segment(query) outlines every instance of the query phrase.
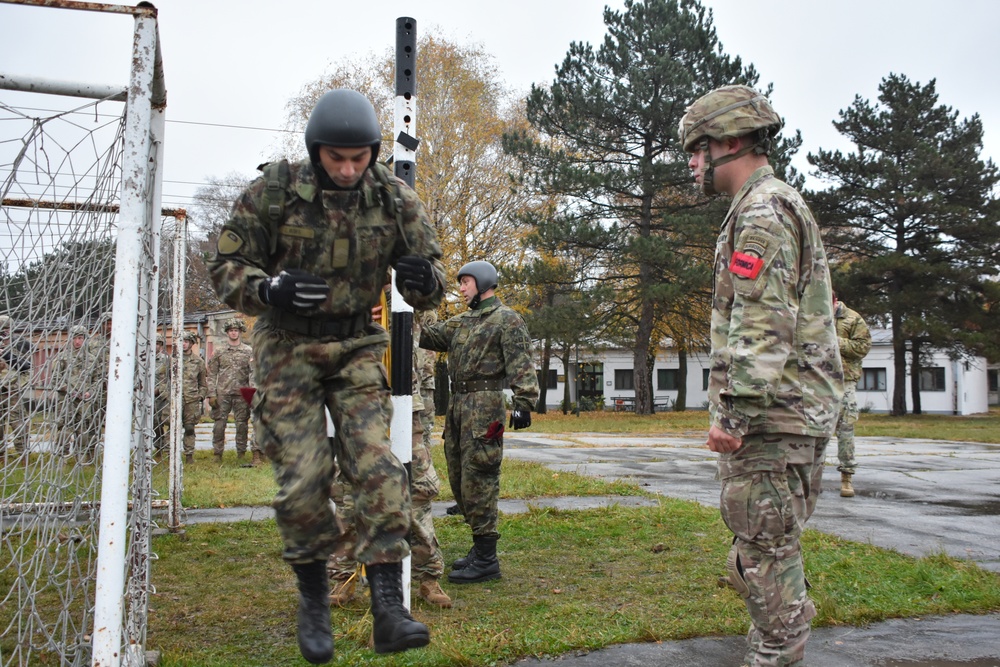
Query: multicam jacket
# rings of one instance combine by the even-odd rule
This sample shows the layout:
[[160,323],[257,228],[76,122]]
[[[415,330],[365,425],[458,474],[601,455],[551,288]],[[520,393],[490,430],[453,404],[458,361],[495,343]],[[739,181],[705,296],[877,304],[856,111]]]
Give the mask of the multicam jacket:
[[531,355],[531,341],[524,321],[516,311],[502,304],[498,298],[492,297],[479,304],[476,309],[466,311],[444,322],[424,327],[420,339],[420,348],[448,352],[448,370],[452,383],[481,380],[507,380],[514,395],[513,400],[515,409],[533,411],[539,394],[539,386]]
[[863,318],[855,311],[849,308],[842,302],[838,302],[835,310],[836,328],[843,365],[845,385],[854,385],[862,378],[862,361],[871,349],[872,340],[869,328]]
[[833,435],[843,391],[843,372],[833,315],[832,292],[827,258],[816,222],[798,192],[775,177],[770,166],[758,168],[735,195],[717,241],[711,338],[712,346],[709,391],[711,424],[739,438],[749,433],[781,433],[825,437]]
[[228,395],[239,395],[241,387],[252,387],[253,369],[253,357],[251,347],[244,343],[234,346],[227,343],[218,349],[207,364],[207,373],[208,395],[216,397]]
[[182,399],[186,403],[203,400],[208,396],[207,374],[205,361],[200,356],[192,350],[183,353],[182,388]]
[[268,218],[265,202],[266,183],[262,177],[255,180],[236,202],[220,234],[216,254],[209,264],[213,283],[221,299],[236,310],[251,315],[260,315],[265,326],[275,317],[275,310],[260,300],[258,290],[260,282],[287,269],[301,269],[325,279],[330,287],[329,297],[305,316],[312,319],[335,320],[367,315],[379,299],[389,267],[404,255],[417,255],[432,261],[439,286],[429,296],[409,289],[403,291],[404,299],[418,310],[438,305],[444,290],[444,272],[440,263],[441,251],[434,230],[416,193],[393,177],[385,166],[377,163],[366,171],[358,188],[350,191],[320,190],[312,162],[305,160],[290,164],[290,180],[284,194],[283,219],[275,226]]
[[85,343],[78,349],[74,349],[71,341],[55,358],[52,375],[54,388],[61,394],[67,395],[73,398],[84,398],[85,394],[89,394],[88,400],[96,399],[98,392],[102,388],[105,377],[100,357],[94,354],[90,346]]

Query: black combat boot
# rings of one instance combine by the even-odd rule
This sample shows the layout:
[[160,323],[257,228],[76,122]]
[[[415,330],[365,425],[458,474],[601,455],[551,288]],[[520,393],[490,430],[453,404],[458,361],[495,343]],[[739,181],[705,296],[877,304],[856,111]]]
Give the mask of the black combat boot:
[[331,629],[328,580],[326,565],[325,561],[315,561],[308,564],[297,564],[292,566],[297,576],[300,596],[297,618],[297,626],[298,642],[301,654],[309,662],[315,664],[325,664],[332,660],[334,653],[334,647]]
[[399,652],[425,646],[429,643],[429,631],[427,627],[413,618],[403,604],[401,562],[374,564],[366,566],[371,595],[371,609],[373,617],[373,640],[375,652],[379,654]]
[[496,554],[497,537],[474,536],[474,544],[470,559],[462,569],[452,570],[448,576],[450,582],[457,584],[477,583],[501,578],[500,566]]
[[462,569],[468,565],[473,559],[475,551],[475,546],[473,545],[466,556],[456,559],[452,564],[452,569],[453,571]]

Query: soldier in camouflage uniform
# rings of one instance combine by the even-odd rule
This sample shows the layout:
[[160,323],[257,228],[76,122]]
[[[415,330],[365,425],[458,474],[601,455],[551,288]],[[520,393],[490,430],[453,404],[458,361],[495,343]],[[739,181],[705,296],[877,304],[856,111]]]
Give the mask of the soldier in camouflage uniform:
[[467,556],[456,561],[448,578],[454,584],[468,584],[500,578],[501,572],[496,550],[499,537],[497,507],[503,450],[503,433],[506,413],[503,390],[508,385],[513,392],[513,409],[509,423],[515,430],[530,427],[530,412],[539,394],[539,387],[531,355],[531,341],[522,318],[512,309],[502,304],[494,293],[498,280],[496,268],[486,261],[474,261],[464,265],[458,272],[459,289],[470,310],[441,323],[425,327],[420,338],[420,348],[447,352],[452,391],[444,432],[444,446],[451,488],[465,521],[471,529],[474,545]]
[[[437,238],[418,197],[377,160],[382,134],[371,102],[355,91],[340,89],[323,94],[311,114],[304,132],[309,159],[270,168],[239,197],[218,239],[216,256],[209,265],[219,298],[238,311],[259,316],[253,331],[256,391],[253,401],[257,437],[274,468],[279,490],[273,504],[285,547],[283,557],[294,569],[299,585],[298,639],[301,653],[312,663],[326,662],[333,654],[326,561],[339,536],[329,502],[334,456],[355,498],[358,560],[366,565],[371,593],[375,652],[397,652],[429,643],[427,626],[414,620],[403,604],[401,560],[409,553],[410,500],[405,468],[392,453],[388,433],[392,407],[382,356],[388,345],[387,331],[372,324],[370,310],[378,302],[384,278],[391,265],[396,268],[396,284],[406,301],[419,310],[436,306],[443,295],[444,277]],[[328,408],[338,435],[332,447],[328,438],[324,408]]]
[[[412,520],[410,536],[412,576],[419,583],[418,596],[428,603],[443,608],[452,608],[452,600],[440,586],[439,582],[444,570],[443,558],[433,525],[432,501],[440,493],[440,481],[433,464],[429,431],[433,429],[433,387],[434,355],[418,347],[422,323],[432,323],[437,320],[434,310],[414,314],[412,378],[411,491]],[[356,597],[357,563],[354,556],[356,545],[356,534],[353,528],[353,501],[338,474],[331,493],[337,508],[338,518],[345,530],[344,537],[329,558],[328,568],[332,582],[331,603],[341,607]]]
[[208,394],[207,373],[206,364],[200,355],[193,350],[194,345],[199,341],[199,337],[196,333],[189,331],[183,334],[182,398],[183,451],[186,463],[192,463],[196,440],[195,433],[195,427],[202,417],[204,409],[204,402]]
[[154,396],[153,422],[154,436],[154,454],[161,454],[167,447],[166,434],[169,421],[170,387],[170,359],[165,350],[165,340],[161,335],[156,338]]
[[[253,386],[253,360],[251,347],[241,341],[241,334],[246,331],[246,324],[240,318],[231,318],[224,323],[228,343],[215,353],[208,363],[208,400],[213,412],[214,425],[213,432],[213,450],[215,459],[221,462],[225,445],[225,431],[230,411],[234,416],[237,459],[243,459],[247,448],[250,410],[239,389]],[[260,464],[260,454],[254,451],[254,463]]]
[[100,397],[105,376],[100,357],[96,355],[87,343],[88,333],[86,327],[76,325],[69,330],[70,342],[55,358],[51,375],[53,384],[60,399],[57,421],[57,440],[64,455],[75,454],[82,463],[92,463],[95,449],[95,440],[99,438],[101,426],[96,402]]
[[855,311],[849,308],[834,295],[834,308],[838,341],[843,364],[844,380],[844,394],[836,429],[838,444],[838,469],[841,473],[841,487],[840,496],[845,497],[855,497],[851,478],[856,473],[857,463],[855,459],[854,428],[859,416],[856,394],[856,386],[862,375],[862,361],[871,349],[872,341],[870,331],[864,319]]
[[766,98],[747,86],[724,86],[693,102],[680,122],[679,135],[683,149],[693,154],[688,164],[706,194],[723,193],[734,197],[717,242],[711,340],[709,449],[719,453],[719,477],[722,481],[721,514],[735,538],[727,562],[730,583],[744,597],[751,619],[745,665],[753,667],[801,667],[815,607],[807,594],[799,538],[819,496],[825,448],[835,428],[842,392],[843,375],[834,324],[831,285],[827,258],[816,222],[798,192],[776,178],[766,156],[782,122]]
[[23,392],[29,381],[31,357],[31,346],[27,341],[15,340],[12,335],[12,319],[6,315],[0,315],[0,460],[6,455],[6,437],[10,435],[15,451],[19,456],[25,454],[30,422],[26,417],[22,401]]

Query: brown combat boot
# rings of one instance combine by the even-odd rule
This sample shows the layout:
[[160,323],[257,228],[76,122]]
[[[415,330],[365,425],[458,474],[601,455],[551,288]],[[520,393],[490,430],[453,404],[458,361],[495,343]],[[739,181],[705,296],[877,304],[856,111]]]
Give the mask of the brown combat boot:
[[260,451],[253,451],[252,454],[251,466],[256,467],[262,465],[264,461]]
[[357,598],[356,588],[357,576],[356,572],[347,579],[338,579],[331,577],[330,582],[330,605],[335,606],[342,607]]
[[244,460],[245,456],[245,451],[238,451],[237,454],[237,460],[240,461]]
[[451,608],[453,604],[451,598],[443,590],[436,579],[429,579],[421,582],[418,594],[420,598],[430,604],[444,609]]
[[213,453],[213,457],[215,462],[217,463],[221,463],[223,459],[223,454],[221,453]]
[[185,463],[189,464],[193,464],[194,461],[193,454],[185,454]]
[[856,496],[851,481],[852,475],[847,473],[841,472],[841,488],[840,495],[841,497],[850,498]]

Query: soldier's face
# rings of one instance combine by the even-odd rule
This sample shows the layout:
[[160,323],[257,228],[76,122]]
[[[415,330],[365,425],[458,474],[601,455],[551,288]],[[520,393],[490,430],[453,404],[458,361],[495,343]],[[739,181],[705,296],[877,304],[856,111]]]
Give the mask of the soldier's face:
[[349,189],[357,185],[371,161],[372,147],[350,148],[341,147],[321,146],[319,150],[320,163],[332,181],[339,187]]
[[478,292],[476,280],[472,276],[464,275],[459,279],[459,290],[463,297],[467,305],[470,304]]
[[227,334],[230,341],[239,341],[241,332],[238,329],[232,328],[227,330]]
[[189,340],[184,340],[182,344],[183,350],[186,352],[190,351],[193,345],[193,342]]
[[81,335],[77,335],[73,337],[72,342],[74,349],[78,349],[82,347],[85,341],[85,337]]

